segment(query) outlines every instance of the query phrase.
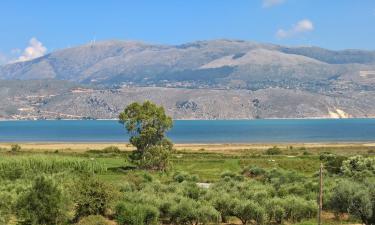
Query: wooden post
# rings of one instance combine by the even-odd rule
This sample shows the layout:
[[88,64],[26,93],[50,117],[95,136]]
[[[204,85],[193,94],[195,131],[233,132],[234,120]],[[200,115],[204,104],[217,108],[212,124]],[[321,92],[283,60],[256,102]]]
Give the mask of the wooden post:
[[319,198],[319,203],[318,220],[318,225],[322,225],[322,214],[323,198],[323,163],[321,163],[320,168],[319,176],[320,178]]

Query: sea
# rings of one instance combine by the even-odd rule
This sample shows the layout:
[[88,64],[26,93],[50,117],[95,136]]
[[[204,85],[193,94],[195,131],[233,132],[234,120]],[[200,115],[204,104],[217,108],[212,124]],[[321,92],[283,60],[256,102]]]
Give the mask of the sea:
[[[292,143],[355,142],[371,142],[375,141],[375,119],[261,119],[257,120],[175,120],[173,128],[166,134],[174,143]],[[114,120],[41,120],[39,121],[0,121],[0,142],[127,142],[129,137],[122,124]]]

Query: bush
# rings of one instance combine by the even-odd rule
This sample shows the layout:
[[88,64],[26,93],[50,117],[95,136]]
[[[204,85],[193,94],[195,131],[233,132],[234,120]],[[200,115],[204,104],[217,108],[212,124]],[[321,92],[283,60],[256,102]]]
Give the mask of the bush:
[[363,223],[369,225],[375,223],[375,185],[373,184],[367,185],[355,183],[351,181],[345,181],[345,180],[341,182],[334,188],[330,203],[329,204],[334,211],[337,216],[344,213],[349,213],[354,216],[362,220]]
[[352,177],[359,179],[362,179],[371,176],[375,176],[375,158],[366,158],[362,156],[353,156],[355,157],[351,157],[347,160],[343,161],[341,169],[344,175]]
[[315,201],[309,201],[304,199],[300,197],[291,196],[287,196],[283,201],[283,206],[285,210],[286,219],[287,219],[293,222],[299,222],[303,219],[310,218],[316,217],[315,216],[317,212],[317,205]]
[[16,211],[18,218],[22,221],[21,224],[28,225],[56,225],[62,223],[66,221],[66,209],[64,204],[63,195],[62,191],[50,180],[49,180],[44,177],[38,177],[34,182],[31,188],[18,199],[16,206]]
[[221,194],[221,193],[214,197],[214,198],[212,201],[212,203],[215,209],[219,212],[221,217],[221,221],[224,223],[226,223],[229,216],[230,216],[233,214],[233,210],[235,206],[235,202],[234,202],[232,197],[227,194]]
[[116,146],[109,146],[105,148],[101,151],[104,153],[119,153],[122,151]]
[[119,203],[116,207],[116,219],[119,224],[120,225],[147,225],[158,224],[159,213],[158,209],[153,206],[145,204],[135,204],[123,203]]
[[255,221],[255,224],[263,224],[266,218],[266,213],[265,211],[259,204],[249,200],[241,201],[243,200],[237,200],[233,213],[233,215],[240,219],[242,223],[242,224],[246,225],[250,221]]
[[0,224],[8,224],[8,222],[10,219],[12,211],[13,198],[12,197],[9,193],[4,192],[0,192]]
[[137,163],[140,167],[144,169],[157,170],[165,171],[167,168],[170,162],[171,151],[168,146],[158,145],[159,146],[154,146],[150,147],[145,150],[144,151],[142,156]]
[[278,155],[282,154],[282,153],[281,149],[276,146],[273,147],[268,149],[265,151],[266,156],[267,155]]
[[179,183],[183,183],[181,182],[186,181],[196,182],[198,181],[198,177],[195,175],[190,175],[189,173],[183,172],[176,172],[173,176],[173,180]]
[[285,210],[283,206],[283,202],[282,199],[278,198],[272,198],[274,199],[270,199],[266,204],[268,217],[269,222],[274,221],[278,224],[282,224],[284,219],[286,216]]
[[201,203],[203,204],[200,204],[198,210],[197,208],[198,213],[197,217],[197,221],[202,224],[206,224],[213,223],[218,224],[220,220],[220,213],[213,207],[211,205],[205,204]]
[[77,224],[78,225],[110,225],[110,224],[107,219],[99,215],[90,215],[92,216],[85,217],[80,220]]
[[13,144],[12,146],[11,144],[11,152],[15,153],[20,151],[21,150],[21,146],[17,144]]
[[252,177],[257,177],[265,175],[267,171],[264,169],[256,166],[252,166],[254,167],[246,168],[244,169],[242,173],[245,175]]
[[172,223],[177,224],[186,225],[191,224],[195,224],[195,220],[196,222],[198,217],[197,212],[197,206],[193,200],[187,199],[183,199],[183,200],[172,207],[170,214],[170,219]]
[[325,167],[329,173],[338,174],[341,172],[341,168],[344,160],[348,159],[347,158],[343,156],[339,156],[329,153],[322,153],[320,156],[320,160],[324,162]]
[[77,191],[75,200],[76,198],[75,216],[76,220],[80,219],[80,218],[92,215],[100,215],[105,216],[108,209],[113,198],[113,188],[105,183],[94,178],[86,176],[79,180],[75,187]]

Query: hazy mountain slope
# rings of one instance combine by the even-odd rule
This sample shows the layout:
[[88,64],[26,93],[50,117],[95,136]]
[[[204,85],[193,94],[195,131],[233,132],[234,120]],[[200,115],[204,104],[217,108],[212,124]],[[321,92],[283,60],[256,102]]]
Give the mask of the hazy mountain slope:
[[310,86],[309,91],[330,90],[334,88],[346,89],[351,86],[363,86],[368,89],[373,87],[375,74],[375,52],[356,50],[332,51],[314,47],[286,47],[268,44],[231,40],[213,40],[196,42],[177,46],[165,45],[155,45],[132,41],[110,41],[95,43],[57,51],[31,61],[11,64],[0,67],[0,79],[38,79],[51,78],[76,82],[110,85],[128,84],[135,85],[201,88],[240,88],[253,90],[272,87],[305,89],[305,87]]
[[265,118],[333,118],[356,117],[375,117],[375,92],[371,91],[359,92],[349,92],[345,94],[327,95],[298,90],[293,90],[277,88],[268,88],[255,91],[241,90],[223,90],[199,89],[144,87],[126,87],[118,89],[109,89],[93,88],[74,85],[66,82],[46,80],[44,81],[1,81],[0,88],[0,118],[5,119],[54,119],[58,118],[73,119],[91,118],[104,119],[116,119],[119,113],[127,105],[134,101],[150,100],[162,105],[166,108],[167,113],[177,119],[242,119]]

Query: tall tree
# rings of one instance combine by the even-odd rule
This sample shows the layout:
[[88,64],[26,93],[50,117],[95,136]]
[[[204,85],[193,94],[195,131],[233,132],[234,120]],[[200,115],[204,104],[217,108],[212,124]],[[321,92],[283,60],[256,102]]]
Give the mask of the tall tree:
[[136,102],[131,104],[125,108],[123,112],[120,113],[119,118],[119,122],[124,125],[130,136],[129,142],[136,147],[136,151],[132,154],[131,159],[138,162],[143,168],[163,170],[166,166],[169,158],[168,156],[172,148],[172,144],[166,137],[166,132],[173,127],[173,123],[172,118],[166,115],[164,108],[146,100],[144,103],[140,104]]

